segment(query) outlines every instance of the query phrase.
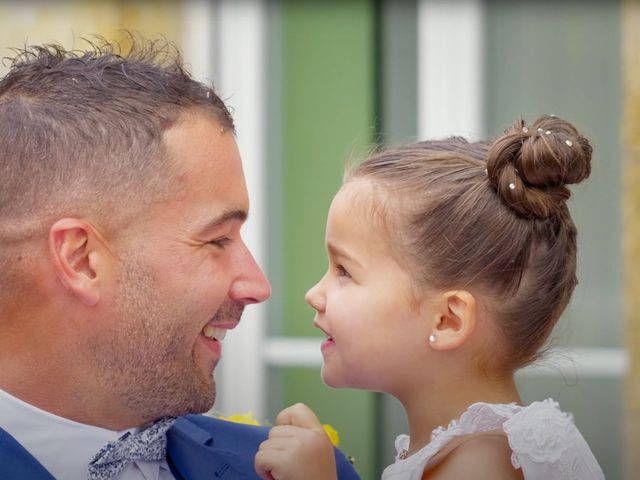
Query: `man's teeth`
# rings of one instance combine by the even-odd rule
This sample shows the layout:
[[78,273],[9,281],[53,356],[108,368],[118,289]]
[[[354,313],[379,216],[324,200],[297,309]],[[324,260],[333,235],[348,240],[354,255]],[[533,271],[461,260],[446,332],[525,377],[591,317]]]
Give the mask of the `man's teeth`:
[[224,339],[228,329],[218,328],[214,327],[210,325],[207,325],[203,328],[202,333],[206,338],[211,339],[215,339],[220,341]]

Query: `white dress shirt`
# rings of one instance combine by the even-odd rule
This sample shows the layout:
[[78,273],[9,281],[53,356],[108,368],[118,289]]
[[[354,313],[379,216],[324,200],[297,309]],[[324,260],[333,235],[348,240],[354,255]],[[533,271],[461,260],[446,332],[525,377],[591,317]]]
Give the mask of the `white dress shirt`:
[[[104,445],[119,438],[128,431],[135,433],[140,429],[131,429],[120,431],[115,431],[75,422],[42,410],[15,397],[0,389],[0,426],[12,436],[58,480],[86,480],[88,465],[93,458]],[[165,459],[159,462],[131,461],[113,480],[175,480],[166,461]]]

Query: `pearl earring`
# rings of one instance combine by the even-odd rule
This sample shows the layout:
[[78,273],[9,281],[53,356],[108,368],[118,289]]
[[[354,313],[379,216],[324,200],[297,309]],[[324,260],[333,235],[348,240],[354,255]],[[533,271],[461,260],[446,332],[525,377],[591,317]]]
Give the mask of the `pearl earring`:
[[432,343],[436,342],[438,337],[437,334],[433,333],[428,337],[429,342]]

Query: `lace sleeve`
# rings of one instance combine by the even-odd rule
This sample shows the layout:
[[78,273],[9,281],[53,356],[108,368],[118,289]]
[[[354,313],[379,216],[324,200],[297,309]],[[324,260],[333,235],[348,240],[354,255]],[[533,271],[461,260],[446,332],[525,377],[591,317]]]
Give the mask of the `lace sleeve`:
[[522,468],[526,480],[604,480],[604,475],[586,442],[574,424],[573,417],[569,414],[561,412],[556,402],[550,399],[541,402],[535,402],[505,422],[503,428],[507,435],[512,451],[512,462],[515,468]]

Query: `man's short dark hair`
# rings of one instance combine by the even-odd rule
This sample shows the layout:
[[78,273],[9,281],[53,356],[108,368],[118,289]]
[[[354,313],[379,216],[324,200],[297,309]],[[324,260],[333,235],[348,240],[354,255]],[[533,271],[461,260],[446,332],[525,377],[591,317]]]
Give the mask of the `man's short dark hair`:
[[137,200],[161,190],[172,183],[168,176],[171,166],[163,152],[162,135],[186,111],[201,110],[213,115],[224,129],[234,131],[233,120],[225,105],[212,88],[194,80],[184,68],[178,48],[165,40],[146,40],[130,35],[131,46],[126,52],[118,45],[99,38],[87,42],[89,50],[67,50],[57,44],[24,47],[10,62],[10,71],[0,82],[0,221],[16,221],[48,212],[82,215],[85,209],[113,211],[114,206]]

